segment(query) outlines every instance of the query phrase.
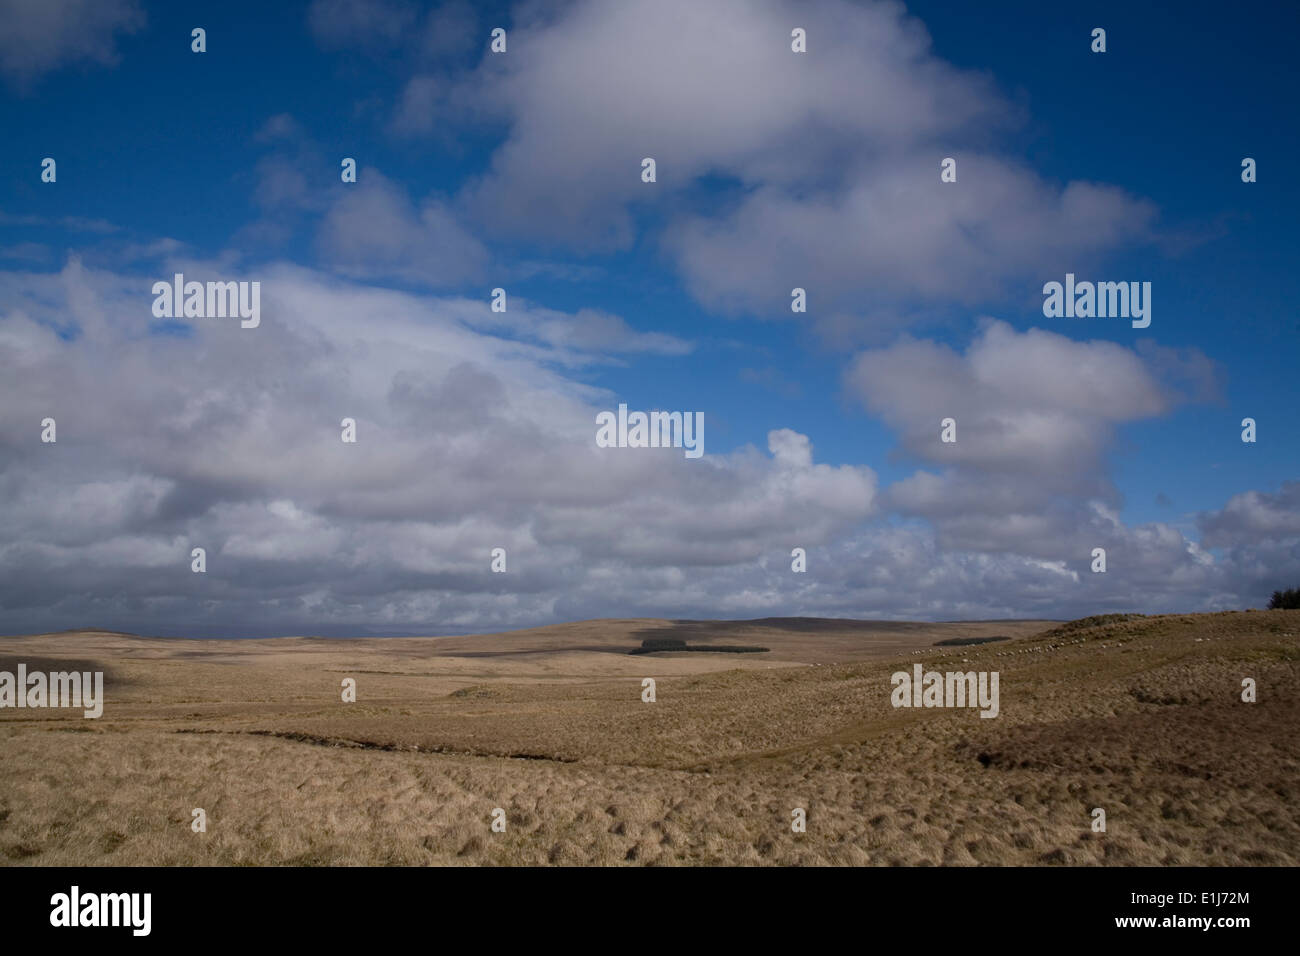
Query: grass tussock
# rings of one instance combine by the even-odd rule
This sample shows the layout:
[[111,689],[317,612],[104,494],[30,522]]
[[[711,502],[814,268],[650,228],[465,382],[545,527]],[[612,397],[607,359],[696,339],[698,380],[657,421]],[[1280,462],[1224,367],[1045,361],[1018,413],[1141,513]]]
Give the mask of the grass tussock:
[[[1300,659],[1300,610],[1173,616],[1105,615],[1051,628],[957,624],[852,632],[758,624],[726,633],[761,636],[771,655],[629,655],[648,625],[623,621],[614,637],[582,631],[431,641],[166,642],[93,632],[0,639],[5,660],[79,661],[106,671],[107,704],[99,721],[60,710],[0,710],[0,865],[792,865],[1295,865],[1300,862]],[[1001,716],[982,720],[975,710],[892,708],[890,674],[916,663],[932,670],[999,670]],[[341,702],[340,681],[357,679],[357,703]],[[207,811],[207,833],[190,830],[194,807]],[[656,703],[641,701],[643,678],[656,679]],[[790,830],[795,807],[807,812],[807,833]],[[1092,810],[1106,809],[1107,832],[1092,832]],[[933,644],[1001,634],[1011,639],[989,643]],[[1257,688],[1256,704],[1240,699],[1247,677]],[[497,808],[505,813],[505,833],[490,829]]]

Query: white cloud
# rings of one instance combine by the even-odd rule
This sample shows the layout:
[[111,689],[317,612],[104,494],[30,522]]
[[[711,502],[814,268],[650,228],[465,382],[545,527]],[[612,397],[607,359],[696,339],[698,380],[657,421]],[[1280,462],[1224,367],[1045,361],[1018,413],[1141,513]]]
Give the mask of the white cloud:
[[[1128,580],[1156,581],[1179,565],[1200,573],[1192,543],[1166,524],[1126,527],[1118,517],[1119,495],[1110,478],[1107,459],[1120,425],[1161,416],[1187,398],[1163,379],[1137,352],[1107,341],[1079,342],[1038,328],[1019,333],[1005,323],[987,319],[964,354],[934,342],[904,339],[894,345],[858,354],[845,377],[847,389],[897,432],[904,452],[938,471],[920,470],[884,490],[887,506],[932,523],[939,545],[952,551],[1009,554],[1048,562],[1065,561],[1072,569],[1088,571],[1093,547],[1107,548]],[[956,442],[942,442],[942,421],[955,420]],[[1184,357],[1188,364],[1199,368],[1198,353]]]
[[[192,320],[190,337],[151,335],[151,280],[91,270],[74,261],[57,276],[0,272],[0,366],[15,395],[0,411],[0,441],[8,451],[0,485],[11,506],[0,518],[0,600],[10,627],[42,627],[58,620],[125,622],[182,632],[195,605],[210,609],[214,629],[420,628],[469,621],[481,629],[535,623],[568,601],[594,615],[691,566],[708,575],[787,549],[792,537],[812,547],[862,522],[874,509],[875,477],[869,468],[816,464],[805,436],[774,431],[769,456],[749,447],[728,455],[708,448],[704,460],[687,460],[678,449],[600,449],[595,446],[595,413],[618,399],[554,370],[604,356],[578,347],[584,319],[561,335],[562,314],[511,304],[522,327],[547,331],[527,341],[498,337],[475,323],[486,303],[422,297],[356,286],[285,266],[246,276],[262,282],[262,323],[255,331],[221,320]],[[646,347],[609,317],[588,346]],[[510,578],[490,574],[487,558],[492,547],[509,549]],[[58,419],[59,443],[41,444],[37,424],[47,415]],[[166,265],[201,281],[214,270],[202,263],[178,261]],[[209,575],[189,573],[189,549],[207,548]],[[358,444],[340,442],[340,419],[358,421]],[[68,315],[78,334],[60,338],[47,323]]]
[[[1116,425],[1164,414],[1179,398],[1158,380],[1134,351],[1109,341],[1080,342],[1039,328],[1019,333],[1002,321],[986,320],[965,355],[932,341],[905,339],[889,347],[859,353],[846,374],[846,385],[867,407],[899,432],[905,450],[930,462],[993,473],[1024,475],[1057,488],[1089,487],[1101,468],[1101,459]],[[956,419],[957,442],[942,443],[940,421],[949,417]]]
[[[91,270],[74,261],[57,275],[0,272],[0,372],[12,387],[0,414],[0,495],[0,602],[8,629],[22,631],[95,624],[177,634],[413,632],[433,629],[491,630],[582,617],[795,615],[910,618],[1074,616],[1111,610],[1168,611],[1262,604],[1270,590],[1300,581],[1300,504],[1290,484],[1277,494],[1247,493],[1202,520],[1207,543],[1226,552],[1217,558],[1165,523],[1124,526],[1114,500],[1088,487],[1106,484],[1104,466],[1085,456],[1083,481],[1050,476],[1045,459],[993,428],[960,432],[960,441],[987,441],[995,449],[922,472],[879,493],[870,467],[819,463],[811,436],[777,427],[760,449],[712,450],[695,462],[672,450],[596,448],[594,415],[619,399],[561,371],[610,357],[579,348],[561,313],[511,304],[525,335],[499,336],[483,321],[485,303],[372,289],[282,265],[246,277],[263,281],[263,319],[256,331],[218,320],[193,320],[191,337],[150,335],[150,279]],[[1114,424],[1167,407],[1160,382],[1130,354],[991,324],[962,355],[907,342],[878,363],[881,374],[856,383],[904,437],[923,430],[907,411],[906,390],[945,389],[966,415],[1019,416],[1009,392],[1023,388],[1034,406],[1063,416],[1102,449]],[[48,415],[58,419],[59,443],[41,444],[38,423]],[[208,549],[208,575],[188,571],[193,546]],[[178,260],[165,264],[202,280],[212,266]],[[493,547],[509,551],[507,575],[487,570]],[[808,549],[809,574],[790,572],[791,548]],[[359,422],[358,445],[338,440],[345,415]],[[1107,548],[1108,573],[1090,573],[1091,548]],[[74,323],[77,335],[59,336],[55,324]],[[917,440],[918,455],[943,453]]]
[[[509,131],[484,176],[462,197],[488,231],[596,252],[627,248],[636,240],[639,212],[664,223],[662,242],[694,294],[714,310],[788,316],[790,288],[808,288],[816,322],[860,323],[866,295],[877,313],[888,303],[978,302],[1020,281],[1077,270],[1120,245],[1149,237],[1155,208],[1110,186],[1079,181],[1057,186],[995,153],[993,137],[1020,117],[984,75],[950,67],[932,53],[925,30],[894,3],[637,0],[615,4],[577,0],[546,16],[523,17],[513,30],[509,57],[487,56],[472,77],[457,84],[415,76],[397,118],[402,129],[433,128],[448,119],[503,118]],[[701,214],[696,190],[706,176],[732,185]],[[958,183],[941,184],[938,164],[945,155],[958,158]],[[791,24],[807,28],[809,53],[790,52]],[[640,162],[649,155],[657,161],[657,183],[641,183]]]

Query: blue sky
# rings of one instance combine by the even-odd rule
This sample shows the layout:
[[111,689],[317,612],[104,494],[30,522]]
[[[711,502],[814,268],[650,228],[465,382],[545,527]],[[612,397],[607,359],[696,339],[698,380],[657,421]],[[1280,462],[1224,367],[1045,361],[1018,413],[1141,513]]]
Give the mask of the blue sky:
[[[296,283],[406,296],[414,324],[441,328],[440,307],[481,300],[498,284],[585,350],[532,356],[537,367],[631,407],[702,410],[709,456],[771,455],[774,429],[807,436],[817,466],[871,471],[872,501],[861,508],[837,505],[804,536],[842,564],[891,533],[915,533],[960,564],[960,584],[890,604],[845,574],[810,591],[772,591],[786,535],[750,528],[734,559],[706,558],[716,588],[747,595],[715,616],[809,613],[850,616],[1065,615],[1094,608],[1195,609],[1255,603],[1300,568],[1294,537],[1269,538],[1268,559],[1249,550],[1275,515],[1293,537],[1300,428],[1296,425],[1297,257],[1295,10],[1284,5],[1095,5],[1069,10],[1028,3],[880,5],[843,3],[665,6],[612,15],[590,2],[469,5],[336,1],[275,5],[65,4],[61,27],[13,2],[14,35],[1,45],[0,322],[21,315],[75,340],[85,325],[67,305],[77,281],[111,314],[133,308],[127,291],[180,271]],[[917,377],[886,387],[852,369],[901,368],[921,341],[975,367],[992,319],[1006,324],[1005,354],[1036,362],[1038,342],[1070,377],[1085,365],[1086,342],[1106,341],[1133,358],[1149,381],[1061,381],[1062,393],[1134,391],[1141,414],[1061,398],[1057,424],[1088,447],[1079,457],[990,446],[953,461],[924,438]],[[595,555],[587,533],[542,540],[536,529],[577,517],[531,511],[524,495],[513,526],[568,571],[511,611],[506,585],[438,579],[366,598],[396,628],[460,630],[592,615],[707,613],[706,600],[664,597],[691,555]],[[1112,511],[1134,542],[1173,530],[1192,546],[1193,577],[1170,589],[1061,594],[1024,580],[982,603],[1013,565],[1058,560],[1087,574],[1087,514],[1095,501]],[[272,628],[312,628],[366,629],[338,585],[302,566],[273,596],[249,587],[226,596],[205,627],[251,634],[259,601],[274,609]],[[347,511],[340,489],[296,496],[290,482],[249,474],[178,523],[149,508],[77,541],[180,540],[229,505],[290,500],[325,524]],[[14,605],[14,629],[104,622],[183,631],[185,590],[114,599],[107,578],[86,572],[85,601]],[[1142,331],[1119,319],[1045,319],[1040,287],[1069,270],[1081,279],[1151,281],[1154,321]],[[1011,529],[1037,509],[1075,513],[1029,542],[976,528],[942,502],[988,500],[1020,483],[1046,498],[982,518]],[[1010,388],[990,399],[985,387],[951,397],[983,418],[968,441],[1036,426],[1042,394]],[[758,103],[690,93],[727,83],[708,64],[711,43],[757,77],[789,68]],[[478,327],[493,348],[474,365],[501,379],[509,344],[536,347],[535,325]],[[808,285],[810,315],[795,316],[756,279],[802,261],[819,265],[771,281]],[[32,437],[26,419],[5,419],[6,474],[19,487]],[[176,458],[152,464],[164,498],[204,469]],[[181,323],[117,330],[147,356],[150,338],[177,338]],[[31,563],[38,538],[41,528],[13,526],[10,559]],[[130,461],[90,450],[79,464],[145,480]],[[584,309],[616,318],[596,340],[582,338]],[[918,472],[942,477],[920,503],[903,493]],[[1153,579],[1192,573],[1135,551]],[[636,159],[658,155],[659,183],[640,185]],[[898,190],[926,190],[926,209],[891,206]],[[630,597],[607,596],[591,579],[616,573]],[[789,26],[808,26],[809,53],[789,52]],[[958,183],[939,184],[938,159],[958,157]],[[507,28],[508,53],[487,54],[488,31]],[[369,243],[366,227],[429,245]],[[746,577],[757,551],[773,555],[761,583]],[[343,156],[357,158],[359,183],[338,181]],[[40,182],[42,157],[58,159],[58,183]],[[1258,420],[1259,442],[1242,443],[1240,420]],[[192,27],[207,29],[207,53],[190,52]],[[1091,53],[1089,32],[1106,28],[1108,52]],[[1240,181],[1244,156],[1257,159],[1259,182]],[[238,359],[202,352],[210,372]],[[1099,190],[1066,202],[1073,182]],[[1092,359],[1119,375],[1104,350]]]

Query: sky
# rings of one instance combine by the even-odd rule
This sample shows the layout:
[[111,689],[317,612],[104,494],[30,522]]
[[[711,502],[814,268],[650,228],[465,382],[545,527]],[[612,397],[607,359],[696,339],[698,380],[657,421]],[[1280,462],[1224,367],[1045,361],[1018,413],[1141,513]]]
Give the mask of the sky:
[[[177,637],[479,633],[596,617],[751,618],[794,615],[922,620],[1052,618],[1264,607],[1272,590],[1300,586],[1300,433],[1295,366],[1300,343],[1295,34],[1300,15],[1292,4],[1180,5],[709,0],[577,0],[507,3],[323,0],[306,3],[149,4],[132,0],[0,0],[0,633],[95,627]],[[702,414],[705,452],[598,445],[596,416],[619,407]],[[1045,315],[1044,284],[1076,280],[1150,283],[1150,320]],[[259,283],[260,319],[156,315],[153,285],[185,280]]]

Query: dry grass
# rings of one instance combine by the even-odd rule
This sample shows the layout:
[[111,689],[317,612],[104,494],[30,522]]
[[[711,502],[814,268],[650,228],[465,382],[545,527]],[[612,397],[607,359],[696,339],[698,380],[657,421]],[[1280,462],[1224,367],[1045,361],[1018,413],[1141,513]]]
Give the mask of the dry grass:
[[[1300,862],[1300,823],[1297,819],[1300,610],[1104,620],[1053,627],[1047,622],[851,626],[843,622],[700,623],[597,621],[508,634],[449,639],[169,641],[90,632],[0,639],[0,668],[97,669],[106,672],[107,705],[99,721],[68,711],[0,710],[0,864],[1053,864],[1295,864]],[[1001,672],[1001,717],[981,720],[975,711],[892,709],[888,675],[919,661],[928,668]],[[770,647],[770,654],[626,654],[650,635]],[[975,646],[933,648],[940,639],[1003,634],[1014,640]],[[1241,678],[1258,681],[1259,703],[1240,702]],[[1105,807],[1109,832],[1091,833],[1090,810]],[[657,679],[657,703],[641,703],[641,677]],[[340,680],[358,681],[359,702],[341,703]],[[190,832],[193,807],[208,811],[208,833]],[[808,833],[790,832],[794,807],[807,809]],[[507,810],[507,832],[488,829],[494,807]]]

